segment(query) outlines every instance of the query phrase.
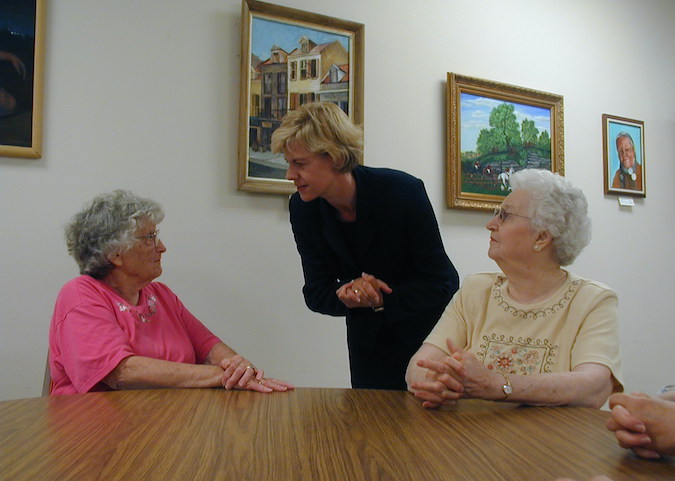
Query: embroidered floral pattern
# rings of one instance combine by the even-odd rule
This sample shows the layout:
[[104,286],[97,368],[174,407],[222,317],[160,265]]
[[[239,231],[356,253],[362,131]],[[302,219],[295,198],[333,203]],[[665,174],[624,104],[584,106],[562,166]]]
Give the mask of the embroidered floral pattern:
[[[506,373],[522,375],[551,372],[560,346],[551,344],[550,340],[545,338],[515,337],[493,333],[489,336],[484,334],[476,356],[489,369],[499,370]],[[506,277],[498,276],[492,288],[492,295],[497,307],[515,318],[531,321],[544,321],[567,307],[582,283],[580,279],[572,280],[557,300],[553,300],[544,307],[539,307],[533,310],[526,310],[511,305],[503,293]]]
[[156,305],[157,299],[153,296],[149,296],[147,302],[147,308],[143,312],[139,309],[133,308],[121,302],[117,302],[118,307],[120,312],[129,312],[138,320],[144,323],[150,322],[152,317],[156,314],[157,310]]
[[552,315],[562,309],[564,309],[573,297],[578,288],[581,281],[578,279],[571,282],[569,287],[559,300],[552,305],[537,311],[527,311],[513,307],[505,300],[502,294],[502,288],[505,278],[500,276],[496,280],[492,290],[493,292],[493,298],[497,301],[497,306],[510,313],[515,317],[520,317],[524,319],[540,319]]
[[549,344],[549,340],[545,340],[508,336],[492,334],[491,338],[483,335],[483,341],[480,345],[480,350],[476,355],[488,369],[494,369],[511,374],[524,375],[538,373],[550,373],[558,346]]

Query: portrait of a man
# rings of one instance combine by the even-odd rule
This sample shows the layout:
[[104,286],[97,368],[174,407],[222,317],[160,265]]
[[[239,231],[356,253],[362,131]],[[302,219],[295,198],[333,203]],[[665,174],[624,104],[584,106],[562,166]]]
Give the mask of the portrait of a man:
[[612,183],[612,187],[621,189],[642,190],[642,168],[640,164],[636,159],[635,143],[629,133],[621,131],[617,136],[615,142],[620,166],[616,171]]
[[615,194],[646,197],[646,177],[644,131],[644,122],[637,120],[603,114],[604,185],[606,194]]

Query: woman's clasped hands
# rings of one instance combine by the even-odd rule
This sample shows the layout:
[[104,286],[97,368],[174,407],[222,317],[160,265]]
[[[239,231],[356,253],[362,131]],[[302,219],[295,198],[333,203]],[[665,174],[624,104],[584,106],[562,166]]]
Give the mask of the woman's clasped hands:
[[375,309],[383,307],[384,301],[383,295],[392,293],[393,291],[387,283],[370,274],[364,272],[361,277],[355,279],[341,286],[336,292],[336,294],[342,303],[349,308],[371,308]]
[[631,394],[616,393],[609,397],[609,405],[611,409],[611,416],[607,422],[607,428],[615,433],[616,439],[622,448],[631,449],[637,456],[648,459],[656,459],[664,455],[675,455],[675,402],[657,397],[651,397],[643,393],[636,392]]
[[422,406],[426,408],[434,408],[444,405],[453,405],[461,397],[487,399],[496,398],[500,395],[495,390],[494,386],[499,383],[494,380],[494,376],[500,375],[485,367],[474,355],[454,345],[451,339],[446,340],[450,355],[436,360],[428,359],[421,359],[417,360],[417,366],[427,369],[425,380],[413,382],[410,386],[414,391],[416,397],[423,401]]
[[264,377],[264,371],[257,368],[245,358],[239,355],[236,355],[230,358],[223,359],[219,366],[223,369],[222,382],[223,387],[228,390],[236,389],[245,390],[250,390],[259,392],[268,393],[275,391],[283,391],[292,390],[294,386],[284,381]]

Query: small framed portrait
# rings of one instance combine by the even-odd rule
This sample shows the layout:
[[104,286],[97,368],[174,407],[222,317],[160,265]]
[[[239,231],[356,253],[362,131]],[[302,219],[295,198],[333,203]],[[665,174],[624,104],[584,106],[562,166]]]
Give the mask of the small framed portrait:
[[287,113],[308,102],[323,101],[335,103],[358,125],[363,123],[364,25],[358,23],[253,0],[242,0],[242,37],[241,62],[238,188],[245,191],[285,194],[296,192],[293,183],[285,179],[286,163],[282,153],[276,154],[271,151],[271,136]]
[[564,175],[563,128],[563,97],[555,94],[452,73],[448,73],[447,115],[448,136],[447,145],[447,207],[490,211],[499,205],[510,192],[510,175],[524,169],[544,169]]
[[602,114],[603,138],[603,148],[604,190],[605,194],[630,195],[628,196],[646,197],[646,173],[644,131],[644,121],[637,120],[606,114]]

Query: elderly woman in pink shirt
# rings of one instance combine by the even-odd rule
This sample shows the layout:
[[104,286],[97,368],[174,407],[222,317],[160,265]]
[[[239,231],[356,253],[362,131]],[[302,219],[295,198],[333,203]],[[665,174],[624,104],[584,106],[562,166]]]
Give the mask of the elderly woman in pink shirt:
[[267,393],[292,389],[292,385],[282,381],[266,378],[263,372],[219,339],[192,314],[166,285],[153,281],[162,274],[161,258],[166,248],[158,236],[157,226],[164,217],[163,209],[152,200],[140,198],[127,191],[118,190],[97,197],[72,219],[66,230],[68,251],[77,261],[82,275],[66,283],[58,295],[49,332],[49,362],[52,380],[50,394],[57,395],[111,390],[178,387],[183,388],[222,387],[226,389],[244,389]]

